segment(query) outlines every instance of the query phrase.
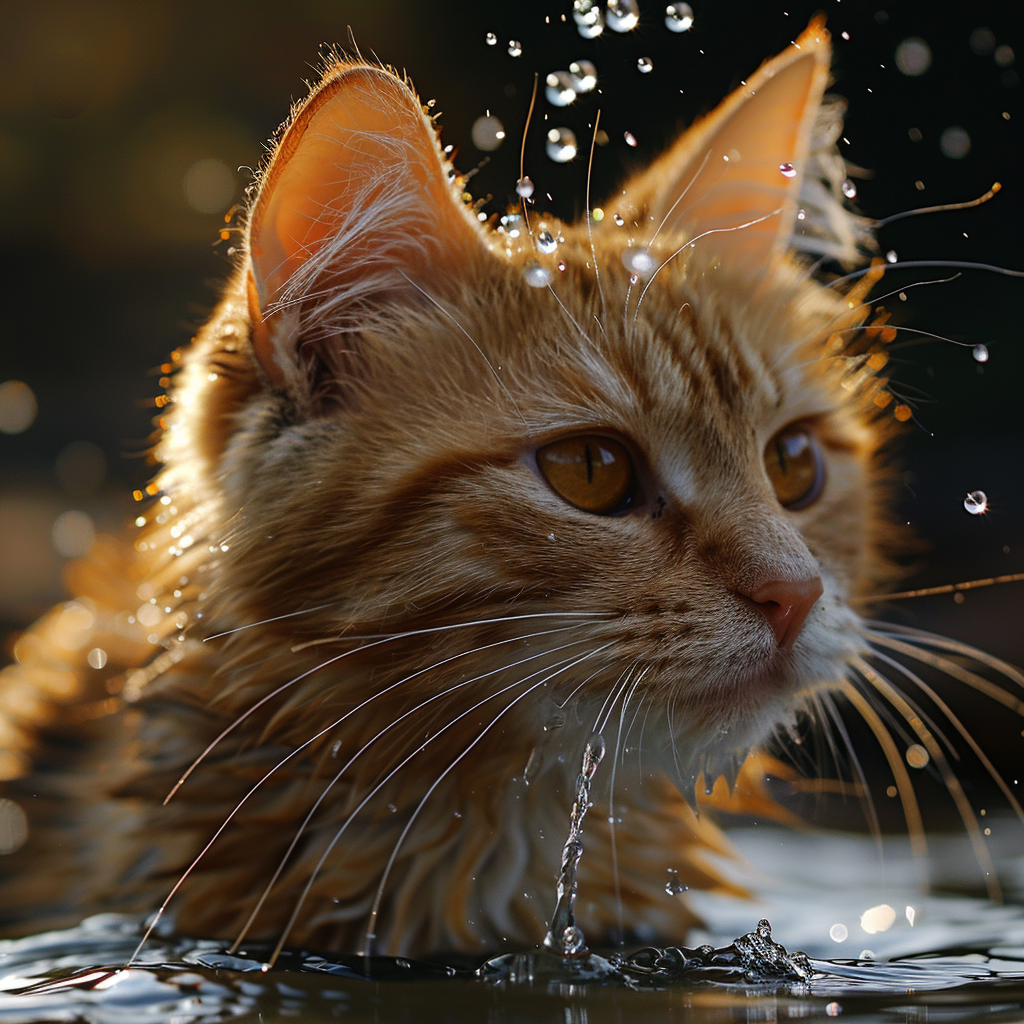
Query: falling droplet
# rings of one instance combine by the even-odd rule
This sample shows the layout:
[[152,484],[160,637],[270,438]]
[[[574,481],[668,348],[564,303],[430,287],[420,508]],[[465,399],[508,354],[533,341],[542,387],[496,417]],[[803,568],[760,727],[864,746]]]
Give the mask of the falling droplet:
[[592,91],[597,86],[597,70],[595,65],[587,60],[573,61],[569,66],[569,72],[572,79],[573,87],[578,94]]
[[651,276],[657,265],[654,258],[646,247],[638,247],[636,248],[628,248],[623,252],[622,261],[626,269],[639,278],[646,278]]
[[495,46],[498,40],[496,34],[492,32],[488,32],[485,37],[485,41],[488,46]]
[[694,24],[694,15],[691,6],[685,2],[669,3],[665,12],[665,24],[668,29],[677,33],[687,32]]
[[851,180],[847,179],[842,183],[841,190],[846,198],[851,200],[855,198],[858,194],[856,186]]
[[604,16],[601,9],[594,0],[574,0],[573,9],[573,17],[580,35],[586,39],[596,38],[602,34],[604,29]]
[[889,250],[886,254],[886,261],[891,264],[895,264],[898,260],[898,256],[895,250]]
[[986,493],[980,490],[978,490],[968,493],[964,501],[964,507],[967,512],[973,515],[977,515],[985,513],[988,507],[988,501]]
[[797,173],[796,169],[792,163],[787,162],[779,165],[779,170],[784,177],[790,178],[794,178]]
[[635,137],[632,133],[627,130],[624,133],[624,139],[627,144],[632,147],[636,147],[638,143]]
[[608,27],[617,32],[624,33],[633,30],[639,22],[639,12],[636,0],[608,0],[606,7],[606,20]]
[[982,344],[978,344],[973,347],[972,352],[973,358],[980,363],[986,363],[989,359],[989,351],[986,345]]
[[541,230],[537,236],[536,242],[539,250],[545,254],[549,254],[555,251],[558,243],[549,230]]
[[516,193],[523,198],[529,198],[533,195],[534,189],[534,184],[528,176],[524,176],[517,181],[515,188]]
[[546,98],[553,106],[564,107],[573,103],[577,98],[573,78],[568,71],[557,71],[546,75]]
[[647,57],[640,57],[637,62],[637,67],[640,72],[644,74],[650,73],[653,69],[653,62],[651,58]]
[[565,163],[575,158],[578,150],[576,136],[572,130],[565,127],[549,129],[547,136],[546,152],[550,159],[559,163]]
[[503,125],[498,118],[488,114],[477,118],[471,129],[471,137],[474,144],[478,149],[488,152],[496,150],[501,144],[505,137]]
[[535,261],[531,261],[524,266],[524,279],[529,286],[538,288],[548,286],[552,279],[552,274],[547,268]]
[[508,46],[508,54],[512,57],[519,57],[522,52],[522,47],[520,42],[516,40],[510,40]]

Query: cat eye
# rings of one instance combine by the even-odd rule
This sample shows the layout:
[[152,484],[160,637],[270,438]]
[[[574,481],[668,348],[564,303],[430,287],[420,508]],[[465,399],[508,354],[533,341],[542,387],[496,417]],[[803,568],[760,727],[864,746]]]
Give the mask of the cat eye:
[[779,502],[787,509],[796,510],[807,507],[819,497],[824,485],[824,464],[819,444],[811,432],[803,426],[789,425],[774,435],[765,447],[764,460],[767,473]]
[[611,438],[587,435],[562,438],[539,448],[536,453],[537,465],[545,480],[558,495],[570,504],[584,511],[602,515],[613,515],[629,506],[635,495],[636,481],[632,458],[623,444]]

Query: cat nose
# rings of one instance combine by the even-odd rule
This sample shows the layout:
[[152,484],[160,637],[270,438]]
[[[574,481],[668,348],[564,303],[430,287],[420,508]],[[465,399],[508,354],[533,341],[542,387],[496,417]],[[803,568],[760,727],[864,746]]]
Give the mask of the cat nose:
[[823,585],[820,576],[805,580],[774,580],[764,583],[747,593],[743,593],[766,618],[774,633],[779,646],[784,649],[791,648],[813,606],[823,592]]

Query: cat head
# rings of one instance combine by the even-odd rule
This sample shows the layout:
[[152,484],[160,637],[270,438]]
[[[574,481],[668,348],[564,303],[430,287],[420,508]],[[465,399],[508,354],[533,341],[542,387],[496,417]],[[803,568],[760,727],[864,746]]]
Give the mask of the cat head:
[[[862,643],[849,598],[876,584],[882,568],[878,408],[886,402],[876,332],[865,340],[863,292],[833,286],[813,274],[806,253],[854,259],[860,226],[835,197],[837,107],[823,101],[829,58],[828,36],[817,22],[605,204],[605,217],[566,225],[525,202],[499,226],[481,223],[410,84],[384,68],[353,61],[333,64],[282,130],[250,203],[243,256],[226,298],[186,359],[161,449],[167,493],[190,492],[215,541],[214,584],[224,627],[310,610],[244,634],[260,658],[326,637],[404,634],[416,637],[364,660],[358,683],[378,688],[405,672],[410,702],[475,675],[480,681],[459,695],[468,704],[498,690],[532,708],[571,700],[586,721],[629,690],[691,768],[716,752],[744,751],[788,716],[800,695],[838,682]],[[292,705],[350,683],[354,660],[312,675]],[[549,710],[522,713],[540,727]]]

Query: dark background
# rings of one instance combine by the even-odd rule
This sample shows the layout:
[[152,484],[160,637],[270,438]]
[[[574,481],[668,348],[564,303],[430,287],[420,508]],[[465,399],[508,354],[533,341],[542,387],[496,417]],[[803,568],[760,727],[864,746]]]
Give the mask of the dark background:
[[[201,323],[229,269],[231,239],[219,239],[226,211],[240,200],[269,137],[312,73],[322,42],[345,44],[350,31],[364,52],[409,71],[424,100],[436,97],[445,142],[455,145],[463,172],[486,160],[470,187],[493,213],[514,198],[519,146],[535,72],[542,76],[541,95],[527,147],[526,167],[550,211],[568,218],[583,210],[586,160],[557,166],[543,154],[546,127],[573,127],[585,149],[597,107],[610,142],[597,150],[593,174],[594,203],[769,56],[787,46],[817,10],[824,10],[835,41],[835,91],[850,100],[843,154],[862,169],[857,204],[870,217],[974,198],[1000,179],[1004,191],[981,208],[908,219],[882,231],[882,251],[895,250],[901,259],[970,260],[1024,269],[1019,55],[1024,54],[1016,3],[972,2],[950,17],[932,3],[780,0],[693,0],[696,23],[688,34],[672,34],[663,24],[664,0],[640,0],[641,23],[633,33],[583,41],[572,22],[570,0],[530,0],[504,5],[433,0],[294,0],[290,4],[40,1],[0,13],[0,244],[3,248],[0,379],[28,384],[39,410],[28,429],[0,436],[0,636],[26,624],[60,595],[61,553],[88,546],[88,528],[117,529],[132,512],[130,492],[149,478],[145,449],[163,360]],[[1022,338],[1017,311],[1024,299],[1024,280],[968,270],[951,283],[918,288],[887,302],[898,322],[968,344],[929,341],[894,346],[896,389],[912,401],[916,418],[906,431],[901,515],[928,544],[912,582],[920,586],[1024,570]],[[907,620],[1024,663],[1024,583],[970,593],[961,605],[948,596],[905,603],[898,611]],[[562,110],[543,101],[543,76],[584,56],[598,66],[601,90]],[[488,109],[501,119],[509,137],[488,157],[471,143],[471,124]],[[925,40],[933,57],[926,73],[910,77],[895,66],[897,46],[911,36]],[[888,272],[878,292],[951,275],[929,269]],[[958,160],[943,153],[940,135],[954,125],[968,132],[972,149]],[[986,490],[991,512],[971,517],[962,508],[966,491]],[[986,365],[971,358],[975,343],[990,347]],[[654,71],[641,76],[635,62],[651,57]],[[521,57],[507,54],[510,39],[522,42]]]

